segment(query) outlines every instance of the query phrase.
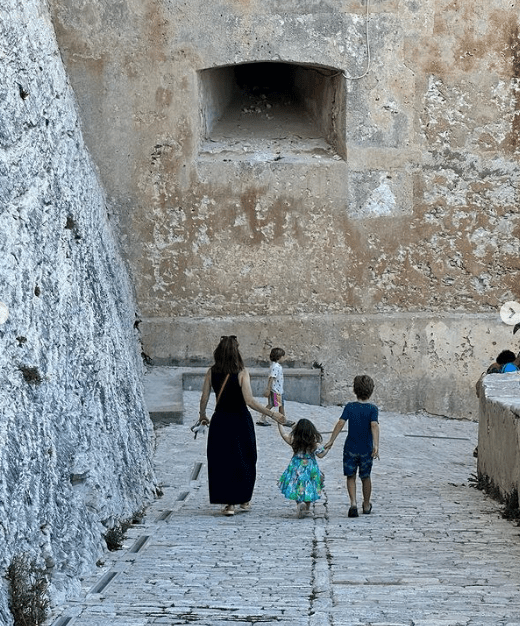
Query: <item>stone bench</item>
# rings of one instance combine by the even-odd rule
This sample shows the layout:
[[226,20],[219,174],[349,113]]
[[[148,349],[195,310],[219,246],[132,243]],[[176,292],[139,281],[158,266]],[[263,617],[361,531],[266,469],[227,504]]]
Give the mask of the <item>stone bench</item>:
[[[183,390],[201,391],[207,368],[193,367],[189,368],[164,366],[151,366],[146,369],[144,383],[146,404],[151,418],[156,426],[171,423],[183,424],[184,420]],[[284,386],[286,399],[313,405],[319,405],[321,400],[321,371],[317,369],[293,368],[284,368]],[[255,397],[262,397],[267,383],[269,368],[247,368],[250,374],[252,390]],[[198,416],[189,416],[194,421]]]

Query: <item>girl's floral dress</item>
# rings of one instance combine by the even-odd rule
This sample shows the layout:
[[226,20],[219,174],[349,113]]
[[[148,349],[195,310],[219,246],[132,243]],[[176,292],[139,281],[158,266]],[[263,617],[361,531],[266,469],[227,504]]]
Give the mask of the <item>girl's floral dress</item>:
[[[288,466],[279,479],[278,484],[284,496],[289,499],[299,502],[313,502],[320,498],[323,486],[324,478],[320,470],[314,453],[295,453]],[[319,448],[316,452],[323,450],[323,448]]]

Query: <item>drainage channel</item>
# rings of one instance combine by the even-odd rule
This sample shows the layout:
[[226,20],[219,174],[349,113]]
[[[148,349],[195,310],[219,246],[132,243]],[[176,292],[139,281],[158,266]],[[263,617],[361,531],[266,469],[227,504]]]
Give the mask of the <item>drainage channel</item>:
[[197,462],[194,467],[190,478],[191,481],[195,481],[198,480],[199,475],[203,465],[201,462]]
[[111,571],[106,573],[97,584],[93,587],[89,593],[94,594],[99,593],[105,589],[108,585],[117,575],[118,572]]
[[68,616],[63,616],[59,618],[51,625],[54,626],[66,626],[70,623],[73,618],[74,617]]
[[173,512],[172,510],[165,510],[167,511],[163,511],[156,519],[156,522],[165,521],[166,521],[169,519]]
[[422,438],[437,439],[458,440],[470,441],[471,440],[467,437],[454,437],[450,436],[428,435],[406,434],[404,435],[407,437]]
[[134,554],[139,552],[143,547],[150,537],[151,536],[142,536],[140,537],[139,537],[128,551],[128,553]]

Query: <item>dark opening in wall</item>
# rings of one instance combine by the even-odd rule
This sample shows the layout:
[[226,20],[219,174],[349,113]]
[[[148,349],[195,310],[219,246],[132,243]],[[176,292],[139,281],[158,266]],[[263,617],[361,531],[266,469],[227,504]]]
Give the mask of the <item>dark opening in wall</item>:
[[286,63],[260,62],[202,70],[199,76],[202,130],[200,155],[231,159],[249,158],[253,155],[259,160],[317,156],[334,158],[345,158],[345,79],[341,71],[333,68],[309,66]]

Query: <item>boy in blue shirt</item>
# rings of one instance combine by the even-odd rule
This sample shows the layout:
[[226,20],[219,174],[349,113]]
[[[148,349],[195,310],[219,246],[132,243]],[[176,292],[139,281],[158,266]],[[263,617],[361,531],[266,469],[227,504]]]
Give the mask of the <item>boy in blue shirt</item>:
[[363,514],[370,514],[372,510],[372,505],[370,501],[372,487],[371,476],[372,463],[374,458],[379,458],[379,436],[378,407],[368,402],[374,388],[374,381],[367,374],[354,377],[353,389],[358,401],[349,403],[345,406],[341,416],[334,428],[329,441],[323,446],[327,450],[331,448],[336,438],[343,428],[346,422],[349,421],[348,435],[344,445],[343,462],[344,471],[350,502],[348,517],[359,517],[356,494],[356,474],[358,469],[362,485],[363,501]]

